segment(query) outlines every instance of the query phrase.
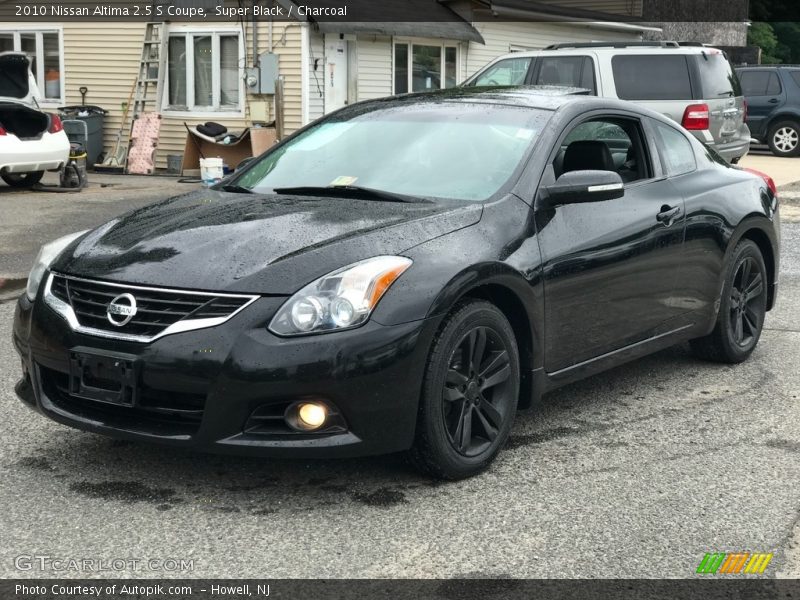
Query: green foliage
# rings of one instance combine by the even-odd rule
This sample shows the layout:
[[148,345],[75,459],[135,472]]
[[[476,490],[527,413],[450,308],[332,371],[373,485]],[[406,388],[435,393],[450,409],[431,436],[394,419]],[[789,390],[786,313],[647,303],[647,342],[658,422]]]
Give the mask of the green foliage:
[[748,45],[761,47],[762,51],[762,63],[767,64],[785,63],[794,64],[800,64],[800,22],[781,21],[772,23],[764,22],[754,22],[748,31]]

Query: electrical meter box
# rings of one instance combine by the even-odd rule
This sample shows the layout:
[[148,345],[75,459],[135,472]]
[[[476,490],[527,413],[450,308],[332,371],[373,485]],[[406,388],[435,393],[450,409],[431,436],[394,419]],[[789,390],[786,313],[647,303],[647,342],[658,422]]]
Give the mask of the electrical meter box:
[[270,52],[264,52],[259,57],[259,67],[246,68],[246,81],[248,93],[255,94],[266,94],[270,95],[275,93],[275,82],[279,75],[278,60],[278,55]]

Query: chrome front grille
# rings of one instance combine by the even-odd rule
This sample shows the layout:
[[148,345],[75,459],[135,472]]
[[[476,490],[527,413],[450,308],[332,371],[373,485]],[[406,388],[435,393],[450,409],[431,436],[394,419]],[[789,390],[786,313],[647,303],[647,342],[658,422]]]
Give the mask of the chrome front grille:
[[[218,325],[226,321],[256,300],[258,296],[186,291],[96,281],[53,273],[49,276],[45,290],[45,301],[68,321],[74,330],[93,335],[140,342],[148,342],[166,335]],[[116,317],[110,313],[109,306],[125,296],[122,302],[129,312],[131,306],[135,307],[134,314]]]

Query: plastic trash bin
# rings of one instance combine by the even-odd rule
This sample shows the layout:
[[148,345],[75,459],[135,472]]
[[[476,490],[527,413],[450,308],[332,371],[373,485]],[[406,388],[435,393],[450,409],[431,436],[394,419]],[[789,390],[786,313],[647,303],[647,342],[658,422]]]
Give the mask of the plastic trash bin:
[[81,143],[87,152],[87,163],[91,166],[100,162],[104,151],[103,134],[106,111],[99,106],[75,106],[61,107],[60,109],[65,131],[71,143]]

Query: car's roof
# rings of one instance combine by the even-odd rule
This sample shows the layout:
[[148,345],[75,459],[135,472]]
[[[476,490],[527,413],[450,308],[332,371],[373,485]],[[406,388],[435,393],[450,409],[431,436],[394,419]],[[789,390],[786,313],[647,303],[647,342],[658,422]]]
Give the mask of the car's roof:
[[410,103],[431,101],[459,103],[467,104],[472,103],[517,106],[525,108],[535,108],[553,111],[568,103],[589,98],[587,89],[562,86],[509,86],[507,87],[459,87],[429,92],[415,93],[389,97],[378,101],[406,102]]
[[743,65],[734,67],[736,70],[759,69],[778,69],[782,68],[791,69],[800,69],[800,64],[763,64],[759,65]]
[[632,46],[619,47],[610,43],[606,46],[597,44],[568,46],[538,50],[534,50],[506,53],[492,60],[492,63],[502,59],[520,57],[573,56],[574,55],[583,56],[590,52],[605,53],[615,55],[700,55],[704,53],[723,53],[718,48],[693,46]]

